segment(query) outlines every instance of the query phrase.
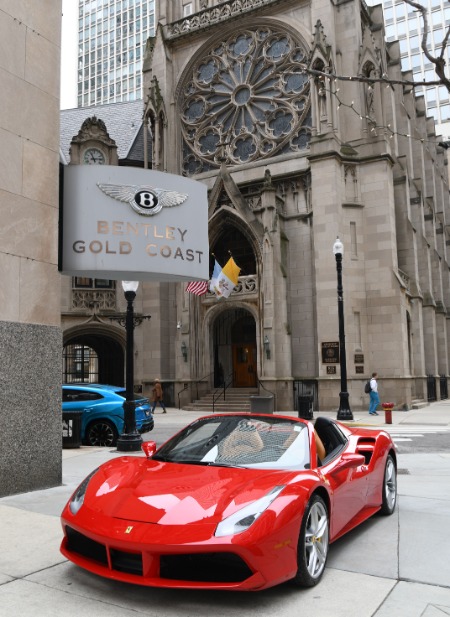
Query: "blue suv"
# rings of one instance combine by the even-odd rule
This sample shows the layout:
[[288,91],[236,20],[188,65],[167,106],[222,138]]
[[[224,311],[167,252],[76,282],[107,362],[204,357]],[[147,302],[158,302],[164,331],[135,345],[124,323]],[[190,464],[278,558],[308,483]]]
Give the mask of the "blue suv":
[[[64,412],[77,412],[82,411],[81,426],[81,440],[83,444],[94,446],[115,446],[118,436],[124,432],[124,412],[123,405],[126,395],[125,388],[115,386],[85,383],[87,384],[62,384],[62,408],[64,420]],[[149,401],[146,397],[135,395],[136,409],[135,413],[136,423],[136,430],[140,433],[151,431],[154,427],[154,421]]]

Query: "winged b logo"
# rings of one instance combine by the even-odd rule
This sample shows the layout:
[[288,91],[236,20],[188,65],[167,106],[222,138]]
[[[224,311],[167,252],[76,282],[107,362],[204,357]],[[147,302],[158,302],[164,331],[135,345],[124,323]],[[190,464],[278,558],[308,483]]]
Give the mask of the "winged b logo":
[[170,207],[180,205],[187,199],[188,195],[180,193],[176,191],[167,190],[149,186],[125,185],[119,185],[96,183],[100,190],[110,197],[121,202],[128,203],[134,211],[143,216],[152,216],[159,213],[163,207]]

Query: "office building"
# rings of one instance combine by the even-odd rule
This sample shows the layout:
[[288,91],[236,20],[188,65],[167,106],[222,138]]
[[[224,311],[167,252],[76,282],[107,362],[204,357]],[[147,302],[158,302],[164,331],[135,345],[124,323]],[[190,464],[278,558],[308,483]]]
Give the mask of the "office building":
[[[427,80],[432,81],[437,79],[433,66],[421,49],[421,44],[423,33],[423,20],[419,12],[413,7],[401,0],[382,0],[384,17],[386,41],[390,42],[398,40],[400,47],[402,70],[412,72],[415,81]],[[446,139],[450,138],[450,94],[445,86],[430,86],[423,88],[417,88],[415,92],[419,95],[423,93],[425,98],[427,114],[433,117],[436,123],[436,134],[441,135]],[[440,55],[445,34],[450,24],[450,4],[444,0],[423,0],[422,5],[428,8],[429,34],[427,40],[429,52],[436,58]],[[448,65],[450,55],[450,49],[448,46],[444,53]],[[379,0],[368,0],[368,4],[372,5],[379,4]]]
[[155,24],[155,0],[79,0],[78,43],[78,77],[77,106],[82,107],[142,99],[142,63],[148,37],[153,35]]

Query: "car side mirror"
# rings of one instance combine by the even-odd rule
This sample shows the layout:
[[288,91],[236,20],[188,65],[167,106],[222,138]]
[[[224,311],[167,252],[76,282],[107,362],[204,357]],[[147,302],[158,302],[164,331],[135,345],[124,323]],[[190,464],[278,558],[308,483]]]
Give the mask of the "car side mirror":
[[156,442],[152,441],[147,441],[142,443],[141,448],[148,459],[152,458],[152,457],[155,453],[157,449],[157,445]]
[[332,473],[337,473],[346,469],[354,468],[359,467],[365,464],[365,458],[363,455],[352,453],[344,453],[341,458],[337,463],[336,466],[332,469]]

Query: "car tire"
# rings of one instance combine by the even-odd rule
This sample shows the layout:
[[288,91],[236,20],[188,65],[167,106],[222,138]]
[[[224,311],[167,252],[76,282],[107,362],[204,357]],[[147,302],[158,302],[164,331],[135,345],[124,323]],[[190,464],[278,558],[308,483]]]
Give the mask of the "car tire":
[[388,455],[386,462],[385,470],[383,478],[382,495],[382,504],[380,512],[383,515],[391,515],[395,509],[397,498],[397,472],[394,460],[392,456]]
[[313,587],[321,580],[326,564],[328,554],[329,542],[329,518],[328,509],[322,497],[316,494],[312,496],[306,508],[302,522],[298,544],[297,553],[298,570],[293,582],[300,587]]
[[86,444],[90,446],[104,446],[108,447],[115,446],[117,442],[118,434],[117,430],[113,424],[106,420],[98,420],[91,423],[86,429],[85,438]]

